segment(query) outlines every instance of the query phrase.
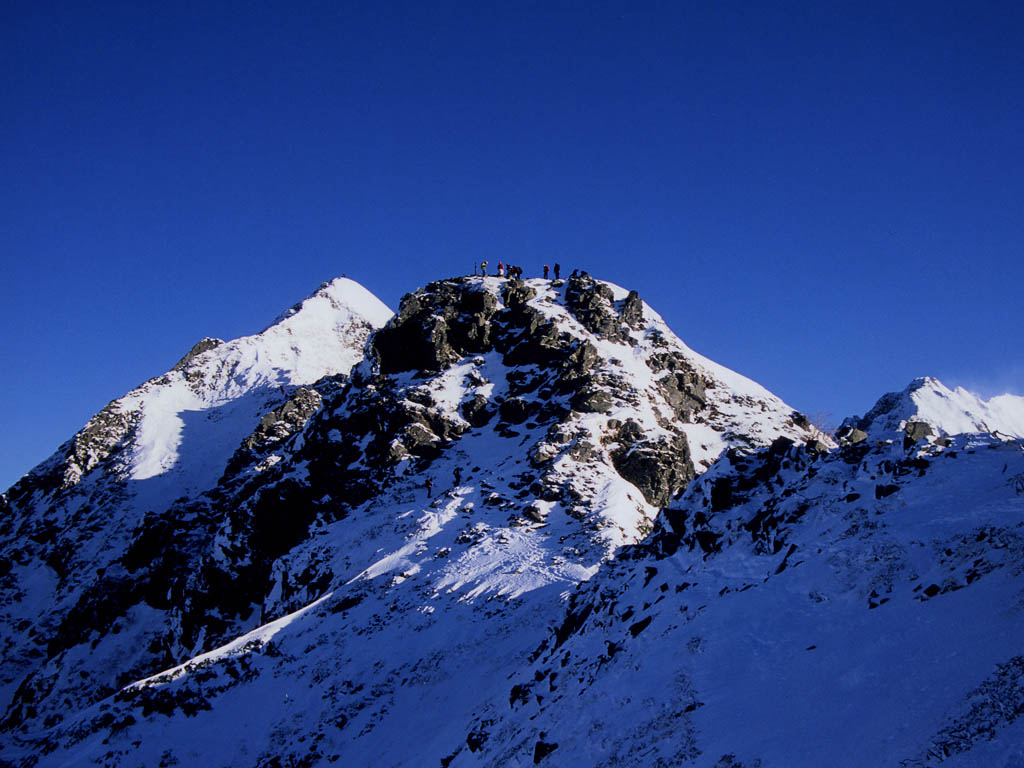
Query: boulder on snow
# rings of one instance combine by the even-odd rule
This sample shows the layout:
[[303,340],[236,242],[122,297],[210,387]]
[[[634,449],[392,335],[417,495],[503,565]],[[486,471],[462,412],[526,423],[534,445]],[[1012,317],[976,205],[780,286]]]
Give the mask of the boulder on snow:
[[528,400],[518,397],[511,397],[504,400],[498,408],[501,421],[511,424],[521,424],[531,417],[539,409],[540,405],[535,401]]
[[806,442],[805,445],[809,453],[813,455],[823,455],[829,452],[829,445],[823,441],[818,439],[813,439]]
[[486,398],[478,394],[471,399],[463,403],[461,407],[461,413],[464,419],[474,428],[479,428],[485,426],[491,419],[494,415],[494,410]]
[[861,443],[867,440],[868,436],[866,432],[848,424],[841,427],[836,433],[836,437],[845,445],[853,445]]
[[905,450],[909,450],[921,440],[925,440],[932,437],[935,433],[932,427],[927,423],[920,421],[908,421],[904,427],[904,431],[903,446]]

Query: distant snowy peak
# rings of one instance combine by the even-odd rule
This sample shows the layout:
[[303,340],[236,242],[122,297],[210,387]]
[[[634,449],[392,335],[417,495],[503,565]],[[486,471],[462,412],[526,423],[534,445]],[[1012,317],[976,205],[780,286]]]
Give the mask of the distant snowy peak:
[[950,389],[934,377],[916,378],[904,391],[884,394],[869,412],[859,420],[847,420],[848,425],[857,427],[874,439],[886,439],[905,432],[908,424],[925,423],[941,436],[968,433],[996,433],[1019,438],[1024,437],[1024,397],[1006,394],[986,400],[962,388]]

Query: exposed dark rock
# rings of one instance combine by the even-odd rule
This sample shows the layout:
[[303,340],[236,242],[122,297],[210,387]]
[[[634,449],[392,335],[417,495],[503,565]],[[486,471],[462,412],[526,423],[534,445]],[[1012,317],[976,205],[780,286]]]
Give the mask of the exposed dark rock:
[[462,415],[471,426],[475,428],[479,428],[485,426],[491,419],[494,415],[494,410],[486,398],[481,395],[477,395],[471,400],[462,403],[461,410]]
[[677,371],[660,378],[657,383],[662,395],[681,421],[690,422],[694,413],[706,407],[705,392],[705,381],[693,371]]
[[809,453],[816,456],[823,455],[829,452],[829,446],[824,441],[817,439],[807,441],[806,446]]
[[558,386],[563,391],[569,391],[578,386],[580,382],[586,381],[600,359],[595,347],[586,340],[572,343],[571,350],[559,367],[559,375]]
[[875,491],[875,499],[881,499],[891,495],[899,490],[899,486],[891,484],[881,484],[876,486]]
[[572,397],[571,404],[574,410],[584,413],[608,413],[614,403],[614,397],[607,391],[596,386],[592,385],[580,390]]
[[399,434],[402,443],[409,453],[423,457],[434,457],[440,452],[439,437],[425,425],[417,422],[407,425]]
[[607,285],[597,282],[584,271],[568,279],[565,294],[567,307],[586,329],[591,332],[609,339],[622,340],[624,336],[621,329],[622,322],[613,307],[613,293]]
[[574,459],[581,462],[585,462],[597,453],[597,447],[584,439],[576,438],[570,445],[568,451],[569,455]]
[[682,355],[667,351],[651,355],[647,360],[648,367],[655,373],[669,372],[657,379],[657,385],[662,395],[681,421],[690,422],[694,414],[706,408],[706,393],[709,383],[695,371]]
[[497,299],[490,293],[464,279],[454,279],[430,284],[420,291],[403,297],[398,313],[373,337],[372,346],[382,373],[386,374],[407,371],[434,372],[442,370],[464,355],[488,351],[491,347],[490,321],[497,309]]
[[77,484],[86,473],[116,457],[130,443],[130,439],[141,418],[141,411],[125,411],[117,400],[106,406],[98,413],[64,446],[67,452],[64,462],[58,465],[50,465],[45,476],[31,473],[18,484],[26,489],[35,487],[67,489]]
[[807,416],[800,412],[794,411],[790,417],[794,425],[804,430],[809,430],[813,427]]
[[934,431],[930,425],[924,422],[916,421],[908,421],[904,428],[905,437],[904,438],[904,447],[908,449],[916,443],[933,435]]
[[173,370],[180,371],[185,369],[191,361],[200,355],[223,344],[223,340],[207,337],[198,342],[173,366]]
[[616,437],[619,447],[610,454],[618,474],[637,487],[649,503],[657,507],[666,507],[670,501],[682,491],[694,476],[695,472],[689,454],[689,447],[684,435],[678,433],[669,439],[656,441],[650,440],[635,421],[627,420],[620,429]]
[[653,616],[648,616],[629,626],[629,631],[633,638],[636,638],[651,623]]
[[524,422],[539,410],[539,404],[534,401],[516,397],[505,399],[499,406],[499,413],[501,420],[510,424],[519,424]]
[[541,372],[531,369],[514,369],[508,374],[507,379],[509,387],[509,393],[514,396],[528,394],[534,392],[548,380],[548,376]]
[[265,414],[256,429],[245,439],[228,464],[225,477],[238,472],[241,468],[254,462],[257,458],[299,431],[306,425],[313,414],[321,407],[322,398],[316,390],[306,387],[299,387],[282,406]]
[[536,290],[521,280],[509,280],[504,287],[502,297],[503,303],[510,308],[515,308],[524,305],[536,296]]
[[643,327],[645,323],[643,312],[643,303],[635,290],[631,290],[622,304],[620,311],[620,319],[632,329],[637,330]]
[[524,511],[524,515],[535,522],[542,523],[547,519],[547,509],[536,501],[528,505]]
[[902,402],[904,397],[903,393],[897,392],[891,392],[885,394],[878,399],[873,407],[861,418],[852,417],[844,420],[843,426],[854,426],[865,431],[868,430],[873,422],[880,417],[891,412]]
[[533,764],[539,764],[545,757],[553,752],[558,747],[558,743],[548,743],[539,739],[535,745],[533,759]]
[[845,425],[836,431],[836,437],[845,445],[855,445],[864,442],[868,437],[867,433],[860,429],[849,425]]
[[768,452],[773,456],[782,456],[788,453],[793,447],[795,443],[792,439],[785,436],[780,436],[774,440],[769,447]]
[[568,336],[563,338],[554,322],[540,311],[527,305],[512,307],[501,313],[495,319],[495,323],[500,326],[502,332],[495,337],[496,349],[504,355],[504,362],[507,366],[534,365],[544,366],[559,362],[564,359],[567,345],[572,341]]
[[[934,765],[952,756],[968,752],[980,743],[991,741],[1004,729],[1024,715],[1024,656],[1015,656],[996,666],[994,671],[963,698],[963,710],[937,733],[921,760],[907,761],[908,765]],[[1005,765],[1010,766],[1016,758],[1012,757]]]

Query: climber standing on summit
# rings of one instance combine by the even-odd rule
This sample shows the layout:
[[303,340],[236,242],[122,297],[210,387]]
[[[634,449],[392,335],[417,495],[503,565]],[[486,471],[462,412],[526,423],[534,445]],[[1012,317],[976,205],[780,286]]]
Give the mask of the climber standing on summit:
[[555,280],[561,279],[560,278],[560,264],[555,262],[554,267],[554,276]]
[[488,262],[486,261],[482,261],[480,265],[481,272],[479,273],[483,276],[486,276],[486,270]]
[[543,277],[544,279],[548,279],[549,273],[549,267],[546,263],[544,266],[543,264]]

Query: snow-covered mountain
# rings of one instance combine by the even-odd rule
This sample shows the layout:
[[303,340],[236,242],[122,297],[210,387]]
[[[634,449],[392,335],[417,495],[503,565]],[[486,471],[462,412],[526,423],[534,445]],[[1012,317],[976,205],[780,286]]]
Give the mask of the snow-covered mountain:
[[907,425],[926,425],[930,429],[918,428],[918,432],[939,435],[951,435],[975,432],[990,432],[1018,438],[1024,437],[1024,397],[1007,394],[986,401],[962,388],[950,389],[934,378],[923,377],[914,380],[903,392],[885,394],[862,419],[848,419],[845,426],[859,428],[871,437],[885,439],[907,430]]
[[169,373],[116,401],[3,498],[0,561],[4,678],[0,764],[20,765],[680,765],[723,766],[1005,764],[1021,755],[1024,669],[1021,653],[1024,559],[1024,472],[1019,397],[987,402],[924,379],[844,424],[837,443],[762,387],[690,350],[635,293],[580,275],[561,281],[469,277],[439,281],[406,296],[395,315],[351,281],[331,282],[261,335],[227,343],[203,342]]

